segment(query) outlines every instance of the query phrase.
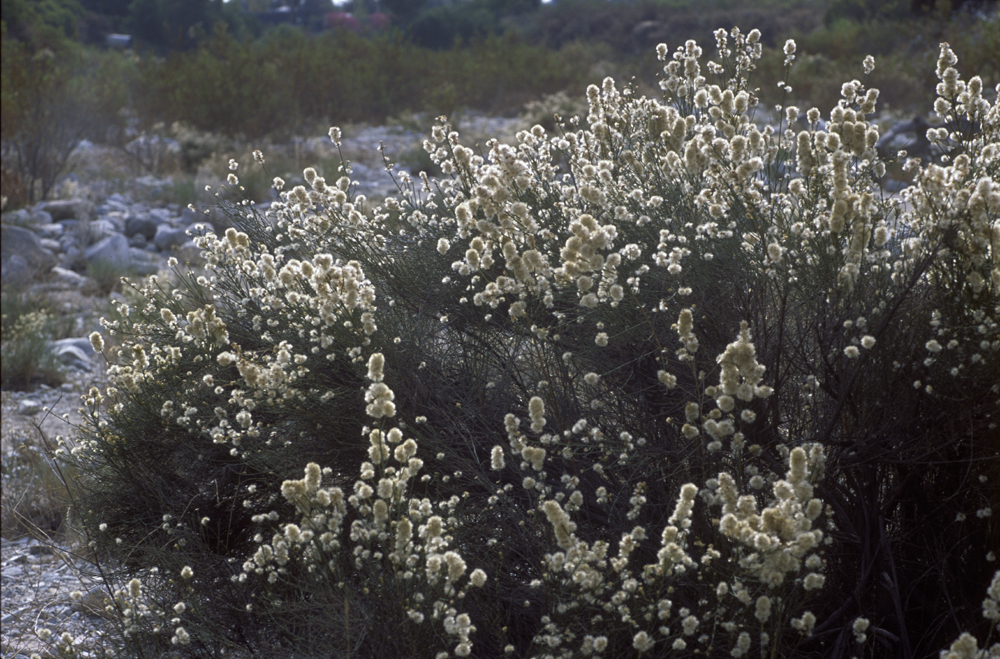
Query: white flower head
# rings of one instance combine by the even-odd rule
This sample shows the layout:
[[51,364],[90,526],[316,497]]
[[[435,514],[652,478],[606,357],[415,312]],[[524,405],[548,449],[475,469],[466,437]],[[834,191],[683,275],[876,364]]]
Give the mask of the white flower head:
[[504,469],[505,465],[503,448],[497,445],[493,447],[491,454],[491,466],[493,470],[498,471]]
[[755,607],[755,617],[762,623],[766,622],[770,616],[771,612],[771,599],[767,596],[762,596],[757,599]]
[[864,643],[867,638],[866,631],[869,628],[870,622],[867,618],[859,617],[854,620],[852,627],[855,636],[855,640],[859,643]]
[[532,421],[531,428],[533,432],[541,432],[545,425],[546,421],[544,416],[545,412],[544,400],[537,396],[533,396],[529,401],[529,413]]
[[179,645],[186,645],[190,643],[190,636],[183,627],[176,627],[174,635],[171,639],[172,643]]
[[645,631],[640,631],[634,635],[632,646],[641,654],[651,650],[655,644],[655,640]]
[[383,379],[384,355],[378,352],[371,355],[368,362],[368,369],[367,378],[374,382],[381,382]]
[[478,587],[482,587],[487,580],[487,576],[485,572],[481,569],[477,568],[470,575],[470,582],[473,586]]

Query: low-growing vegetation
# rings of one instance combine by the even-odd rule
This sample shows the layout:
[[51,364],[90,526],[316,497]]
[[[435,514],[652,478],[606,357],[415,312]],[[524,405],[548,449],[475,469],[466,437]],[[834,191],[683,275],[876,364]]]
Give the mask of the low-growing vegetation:
[[[272,181],[280,199],[263,215],[240,198],[225,206],[233,228],[199,238],[208,269],[135,284],[141,295],[91,341],[112,360],[109,388],[88,393],[89,434],[71,456],[81,476],[73,513],[108,576],[108,602],[122,655],[410,657],[846,656],[983,657],[997,653],[1000,589],[996,560],[1000,467],[997,398],[1000,393],[1000,92],[960,72],[953,50],[942,43],[937,58],[934,152],[923,161],[894,153],[915,183],[898,197],[882,193],[887,161],[875,151],[877,90],[867,84],[878,62],[866,57],[831,109],[786,105],[767,123],[752,77],[762,53],[759,32],[717,31],[714,60],[693,42],[656,50],[662,71],[656,95],[608,79],[586,91],[586,114],[520,132],[513,146],[490,140],[477,152],[443,119],[424,146],[442,176],[401,176],[399,195],[373,206],[352,183],[349,168],[323,176],[306,167],[301,186]],[[789,40],[776,83],[788,88],[799,52]],[[229,175],[228,189],[238,190],[245,162]]]
[[[859,51],[876,55],[885,63],[868,82],[882,90],[883,109],[909,114],[933,103],[933,44],[944,40],[991,88],[1000,74],[998,17],[989,4],[955,3],[955,7],[894,3],[892,12],[876,3],[773,1],[746,10],[727,0],[700,3],[648,0],[624,3],[578,0],[539,6],[536,2],[468,0],[436,7],[426,3],[386,3],[383,28],[369,30],[334,20],[324,29],[317,2],[301,6],[301,25],[252,26],[251,15],[217,3],[84,3],[90,12],[67,0],[33,4],[10,0],[5,5],[2,66],[3,76],[2,185],[12,208],[43,199],[69,167],[71,154],[82,139],[125,148],[143,169],[163,166],[152,143],[137,144],[135,139],[181,123],[189,132],[260,144],[281,141],[336,123],[379,123],[408,112],[451,115],[467,109],[500,114],[515,113],[524,103],[562,91],[579,99],[586,84],[607,74],[617,78],[653,70],[652,48],[659,39],[680,42],[732,21],[765,25],[760,72],[764,78],[779,77],[783,65],[782,42],[793,36],[811,55],[797,66],[791,98],[779,89],[760,85],[759,97],[769,108],[778,102],[825,107],[837,102],[840,82],[853,76]],[[98,50],[94,33],[134,29],[134,51]],[[375,17],[360,0],[353,9],[362,23]],[[180,164],[192,175],[197,169],[185,150]],[[653,77],[641,77],[639,90],[656,88]]]
[[58,335],[61,323],[55,313],[45,305],[22,292],[4,287],[2,294],[2,336],[0,340],[1,363],[0,380],[4,389],[23,389],[40,384],[57,385],[63,382],[63,373],[57,358],[51,353],[48,343],[55,338],[64,338]]

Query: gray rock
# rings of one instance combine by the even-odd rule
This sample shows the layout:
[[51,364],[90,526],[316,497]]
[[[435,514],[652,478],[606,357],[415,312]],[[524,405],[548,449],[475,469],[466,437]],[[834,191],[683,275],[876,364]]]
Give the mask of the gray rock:
[[64,249],[59,261],[62,266],[71,269],[85,268],[86,264],[84,252],[78,245],[74,244],[64,248]]
[[48,238],[41,238],[39,242],[42,247],[56,254],[61,251],[61,243],[57,240],[52,239]]
[[67,288],[81,288],[88,282],[87,278],[71,270],[57,266],[50,270],[56,283]]
[[33,545],[28,548],[28,553],[35,556],[42,555],[54,555],[55,553],[54,549],[51,546],[39,544],[41,545]]
[[49,224],[44,224],[33,227],[33,229],[41,238],[56,239],[60,238],[63,235],[65,228],[62,224],[56,222]]
[[3,214],[4,223],[22,227],[32,225],[32,215],[29,209],[22,208]]
[[51,214],[38,206],[37,206],[32,210],[31,219],[31,225],[51,224],[54,221]]
[[104,200],[104,202],[96,208],[97,215],[105,215],[111,212],[124,212],[128,210],[130,205],[129,200],[120,194],[116,193]]
[[94,210],[94,204],[86,199],[66,199],[62,200],[54,200],[41,203],[41,209],[49,213],[54,221],[66,219],[88,220],[93,216]]
[[138,247],[130,247],[129,251],[131,258],[131,269],[136,273],[143,276],[157,273],[161,266],[161,260],[155,254]]
[[90,370],[92,366],[91,358],[95,353],[88,339],[84,338],[69,338],[51,342],[50,347],[53,354],[57,356],[62,363],[68,366],[82,370]]
[[75,338],[69,338],[53,341],[52,344],[56,349],[61,349],[67,347],[72,347],[79,351],[88,359],[95,354],[92,343],[88,337],[77,337]]
[[202,214],[191,208],[186,207],[181,210],[180,221],[181,224],[188,225],[197,222],[202,219]]
[[19,401],[18,404],[18,414],[25,416],[32,416],[37,414],[42,411],[42,404],[35,400],[26,398]]
[[19,281],[25,283],[36,276],[47,272],[58,263],[57,257],[49,250],[42,246],[39,237],[33,232],[16,226],[4,225],[0,228],[0,236],[2,260],[2,278],[5,283]]
[[[170,223],[176,215],[166,208],[153,208],[148,211],[149,216],[158,224]],[[184,224],[182,221],[180,224]]]
[[111,222],[117,232],[124,232],[126,227],[126,219],[130,213],[113,211],[108,213],[100,218]]
[[158,227],[164,223],[152,214],[130,216],[125,223],[125,237],[131,238],[137,235],[142,235],[146,240],[150,240],[155,237]]
[[20,285],[27,284],[34,277],[35,271],[29,264],[25,258],[18,254],[14,254],[9,257],[5,257],[2,263],[2,270],[0,270],[0,278],[4,285]]
[[88,244],[95,244],[113,235],[120,233],[114,222],[106,218],[101,218],[90,223],[88,229],[88,236],[87,240]]
[[128,242],[130,247],[139,248],[141,249],[147,247],[148,241],[145,235],[141,233],[136,233],[128,238]]
[[79,248],[79,244],[78,237],[73,233],[67,233],[60,237],[58,241],[60,245],[60,251],[65,252],[73,247]]
[[174,254],[180,264],[198,267],[203,265],[207,262],[201,255],[201,249],[197,247],[193,240],[189,240],[175,249]]
[[165,252],[181,245],[191,238],[187,233],[187,227],[173,227],[166,224],[162,224],[158,226],[152,241],[158,249]]
[[91,263],[102,262],[123,268],[131,266],[131,254],[127,239],[122,234],[114,233],[86,249],[85,254],[86,260]]

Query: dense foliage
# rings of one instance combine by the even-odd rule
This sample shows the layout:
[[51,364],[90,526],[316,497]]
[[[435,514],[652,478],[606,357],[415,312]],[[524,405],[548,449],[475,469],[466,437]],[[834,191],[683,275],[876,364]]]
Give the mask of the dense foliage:
[[[443,119],[424,146],[444,174],[437,180],[400,176],[400,195],[372,208],[350,180],[350,171],[304,171],[305,185],[285,189],[265,215],[238,201],[227,206],[232,228],[200,237],[208,270],[147,281],[139,300],[91,340],[113,360],[110,390],[88,394],[93,431],[75,455],[86,475],[85,492],[73,512],[121,589],[109,601],[131,655],[157,656],[168,647],[200,657],[242,647],[257,656],[634,656],[932,656],[954,642],[953,657],[977,657],[977,641],[996,643],[1000,576],[995,576],[1000,478],[997,407],[1000,367],[1000,105],[978,77],[962,78],[948,44],[940,46],[933,159],[903,160],[915,183],[899,197],[885,196],[872,116],[879,92],[857,80],[843,84],[841,101],[826,113],[786,106],[772,120],[747,81],[760,56],[759,32],[717,31],[718,60],[706,62],[694,41],[673,52],[660,46],[662,98],[644,96],[609,79],[587,90],[588,116],[522,132],[513,146],[491,141],[477,153]],[[237,193],[241,165],[233,162],[228,186]],[[796,53],[785,44],[785,82]]]
[[[504,115],[543,95],[565,90],[578,97],[587,82],[623,71],[651,71],[653,46],[663,39],[685,41],[719,24],[750,23],[762,25],[760,73],[778,77],[782,66],[781,43],[791,35],[811,52],[794,73],[792,97],[765,85],[758,94],[768,106],[780,102],[827,107],[837,102],[840,82],[852,76],[859,52],[872,53],[884,63],[868,82],[882,91],[883,109],[908,113],[931,103],[933,55],[927,44],[948,41],[958,56],[992,88],[1000,74],[1000,16],[987,4],[965,3],[961,11],[938,7],[931,12],[897,3],[897,11],[876,11],[859,19],[840,4],[775,0],[745,8],[727,0],[698,3],[655,0],[628,2],[577,0],[541,5],[529,0],[470,0],[452,3],[356,3],[332,14],[322,0],[294,3],[287,23],[269,24],[266,1],[220,3],[216,0],[3,0],[3,194],[13,208],[40,199],[69,167],[69,156],[82,139],[124,147],[140,137],[158,144],[177,136],[172,127],[258,141],[304,134],[331,123],[378,122],[412,113],[453,116],[464,108]],[[120,52],[105,48],[105,37],[114,30],[133,34],[132,50]],[[638,79],[639,90],[656,84],[653,75]]]

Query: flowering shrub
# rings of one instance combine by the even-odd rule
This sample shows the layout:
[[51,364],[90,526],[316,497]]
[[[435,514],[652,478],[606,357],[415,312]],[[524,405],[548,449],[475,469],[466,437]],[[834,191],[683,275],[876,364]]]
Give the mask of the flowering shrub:
[[[173,644],[199,655],[239,646],[265,657],[322,651],[347,656],[862,656],[886,643],[902,656],[922,656],[996,627],[995,580],[982,616],[973,607],[994,572],[996,486],[1000,262],[1000,116],[978,77],[961,80],[948,45],[941,45],[937,112],[943,122],[927,135],[946,154],[937,162],[906,161],[915,183],[898,198],[880,192],[886,165],[875,152],[877,91],[851,80],[830,113],[784,106],[770,123],[750,82],[760,50],[758,32],[718,31],[719,61],[704,62],[694,41],[672,52],[660,45],[662,99],[645,98],[609,79],[587,90],[588,117],[521,132],[513,146],[491,141],[478,153],[442,119],[424,146],[444,175],[438,180],[400,175],[400,195],[372,209],[352,184],[348,162],[335,182],[306,168],[303,179],[262,216],[248,202],[228,205],[233,227],[198,239],[209,267],[203,276],[179,272],[176,285],[150,278],[135,309],[123,306],[106,331],[123,345],[110,369],[111,389],[87,395],[94,432],[76,456],[88,466],[88,491],[76,513],[120,577],[141,581],[152,613],[184,605],[175,617],[129,618],[128,643],[153,653]],[[786,73],[796,55],[791,41],[785,46]]]
[[2,313],[0,317],[2,336],[0,347],[1,364],[0,379],[4,387],[16,390],[27,390],[39,382],[53,387],[61,384],[65,379],[59,361],[50,349],[49,341],[59,337],[60,324],[55,313],[46,304],[31,300],[28,295],[13,290],[14,286],[4,286],[2,293]]

